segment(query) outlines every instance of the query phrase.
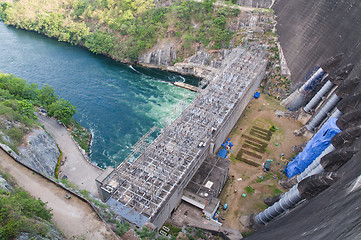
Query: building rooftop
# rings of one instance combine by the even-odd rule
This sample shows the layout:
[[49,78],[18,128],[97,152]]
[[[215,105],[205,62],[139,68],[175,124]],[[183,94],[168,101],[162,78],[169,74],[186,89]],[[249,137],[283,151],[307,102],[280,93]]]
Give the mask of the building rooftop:
[[254,78],[264,71],[266,66],[265,52],[262,46],[250,46],[247,50],[239,48],[230,52],[228,56],[230,60],[223,68],[223,72],[215,77],[206,88],[202,90],[188,107],[182,113],[134,162],[126,161],[119,165],[109,182],[115,190],[112,195],[112,199],[152,220],[163,205],[170,197],[183,180],[199,163],[200,156],[208,154],[207,147],[214,133],[214,129],[219,129],[236,103],[247,91]]
[[230,167],[230,160],[226,159],[216,156],[208,156],[204,161],[195,174],[185,189],[186,190],[197,195],[202,198],[210,200],[213,197],[218,197],[223,187],[228,176],[228,172]]

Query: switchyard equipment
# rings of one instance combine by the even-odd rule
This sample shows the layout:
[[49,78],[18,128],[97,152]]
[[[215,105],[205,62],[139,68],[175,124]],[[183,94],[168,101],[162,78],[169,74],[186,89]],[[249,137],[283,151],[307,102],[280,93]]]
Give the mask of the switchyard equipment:
[[118,214],[139,226],[143,226],[146,222],[150,222],[159,228],[170,215],[180,201],[183,194],[183,190],[187,185],[205,158],[219,148],[224,140],[231,130],[256,90],[264,76],[267,63],[264,46],[253,44],[246,49],[242,48],[233,49],[228,55],[222,70],[212,79],[207,79],[208,86],[203,89],[199,88],[199,93],[193,101],[182,113],[143,152],[135,161],[124,161],[114,170],[110,170],[97,179],[97,184],[100,195]]

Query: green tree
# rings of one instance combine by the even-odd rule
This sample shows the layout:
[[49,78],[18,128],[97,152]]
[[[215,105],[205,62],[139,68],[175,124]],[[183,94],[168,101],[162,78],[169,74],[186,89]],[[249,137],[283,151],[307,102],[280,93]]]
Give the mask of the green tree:
[[3,2],[1,3],[0,4],[0,12],[3,19],[6,19],[6,10],[10,5],[11,4],[7,2]]
[[48,114],[56,118],[62,122],[66,125],[69,125],[71,120],[73,116],[76,112],[76,108],[72,105],[70,103],[68,100],[60,99],[48,106]]
[[6,107],[10,107],[12,110],[17,111],[18,111],[19,107],[18,101],[13,99],[10,99],[3,102],[3,103]]
[[55,94],[53,88],[46,84],[42,88],[39,92],[38,97],[39,102],[46,107],[48,106],[57,100],[58,100],[58,95]]
[[26,100],[18,100],[19,111],[21,115],[25,116],[29,118],[37,119],[36,115],[34,113],[34,109],[33,105]]
[[203,6],[204,5],[206,10],[208,11],[212,11],[214,6],[214,4],[216,0],[204,0],[203,2]]

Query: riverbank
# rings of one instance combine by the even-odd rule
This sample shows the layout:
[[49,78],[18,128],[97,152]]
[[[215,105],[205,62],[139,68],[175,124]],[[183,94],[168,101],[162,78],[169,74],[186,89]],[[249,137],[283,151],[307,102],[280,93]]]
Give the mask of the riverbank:
[[79,147],[82,152],[82,153],[86,156],[87,160],[90,152],[91,141],[92,139],[92,134],[90,133],[88,129],[87,129],[79,123],[73,119],[67,128],[69,131],[72,137]]
[[81,190],[85,190],[92,194],[93,196],[98,197],[98,192],[96,187],[95,180],[101,173],[102,169],[99,168],[90,163],[90,162],[81,151],[73,139],[68,131],[64,126],[59,124],[55,119],[49,118],[38,114],[38,122],[43,125],[45,129],[51,136],[58,145],[58,146],[62,152],[61,163],[59,169],[59,179],[66,178],[71,182],[75,184]]

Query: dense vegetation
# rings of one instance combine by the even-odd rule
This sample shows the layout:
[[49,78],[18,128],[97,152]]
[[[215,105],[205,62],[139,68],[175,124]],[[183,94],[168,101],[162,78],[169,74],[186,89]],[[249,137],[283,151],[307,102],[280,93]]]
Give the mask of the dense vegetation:
[[[1,141],[9,145],[12,149],[16,150],[24,135],[29,132],[31,127],[35,124],[36,116],[34,113],[35,109],[35,106],[42,106],[48,110],[49,116],[55,117],[66,124],[70,123],[75,112],[75,107],[70,104],[68,100],[61,99],[55,94],[53,89],[49,85],[44,85],[40,90],[36,84],[29,84],[24,80],[9,74],[0,73],[0,131]],[[3,135],[9,136],[10,140],[4,142],[5,137]]]
[[45,236],[49,230],[48,226],[41,222],[43,220],[48,221],[52,218],[51,210],[46,209],[46,204],[39,199],[35,199],[26,192],[20,189],[16,189],[10,193],[0,189],[0,239],[14,239],[19,233],[24,232],[30,233],[30,234],[35,236],[39,235],[41,236]]
[[228,46],[234,33],[227,28],[227,21],[239,14],[239,10],[224,5],[216,7],[214,5],[215,0],[205,0],[200,2],[188,1],[176,1],[169,6],[155,6],[152,0],[69,0],[57,1],[24,0],[1,4],[0,12],[5,23],[21,28],[38,32],[72,44],[87,46],[94,53],[107,55],[117,60],[135,61],[140,54],[153,46],[163,38],[171,38],[178,42],[177,56],[181,58],[192,53],[196,46],[202,45],[208,49],[217,49]]

